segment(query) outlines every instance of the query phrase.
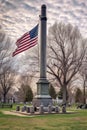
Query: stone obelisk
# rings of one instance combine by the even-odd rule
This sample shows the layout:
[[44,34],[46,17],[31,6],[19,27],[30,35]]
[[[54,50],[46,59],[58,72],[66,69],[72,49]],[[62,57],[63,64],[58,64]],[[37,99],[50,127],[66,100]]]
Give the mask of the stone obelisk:
[[47,24],[46,9],[46,5],[42,5],[41,8],[40,23],[41,24],[40,29],[40,78],[38,82],[37,83],[37,94],[35,98],[33,103],[34,103],[35,106],[40,106],[42,104],[45,106],[49,106],[47,105],[52,104],[52,100],[49,94],[49,83],[46,76],[46,47],[47,37],[46,39],[47,35],[46,37],[47,33]]

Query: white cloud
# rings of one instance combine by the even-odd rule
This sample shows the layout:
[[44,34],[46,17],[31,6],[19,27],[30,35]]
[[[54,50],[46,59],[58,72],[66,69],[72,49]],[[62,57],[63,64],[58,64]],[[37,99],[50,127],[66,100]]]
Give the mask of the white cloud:
[[28,31],[32,28],[37,24],[39,20],[39,16],[41,12],[41,6],[42,4],[46,4],[47,8],[47,27],[49,28],[55,21],[59,22],[63,21],[62,22],[66,23],[66,24],[70,22],[72,24],[78,26],[81,32],[84,37],[87,37],[87,1],[85,0],[48,0],[50,1],[45,0],[41,1],[42,0],[0,0],[0,26],[4,26],[3,27],[6,32],[14,41],[14,43],[17,39],[18,38],[27,31]]
[[[38,0],[24,0],[26,1],[22,0],[2,0],[1,2],[0,15],[0,19],[1,23],[4,27],[4,28],[9,35],[13,36],[14,39],[17,38],[17,32],[19,36],[24,32],[32,28],[37,21],[38,23],[42,3],[47,5],[47,15],[48,19],[47,24],[48,22],[48,27],[54,23],[56,21],[60,22],[61,21],[62,21],[66,23],[71,22],[73,24],[77,25],[82,32],[82,33],[85,32],[87,24],[86,22],[87,16],[87,1],[81,0],[55,0],[51,0],[48,2],[45,0],[42,1]],[[83,31],[82,29],[83,23],[84,25]],[[85,36],[87,35],[86,33]]]

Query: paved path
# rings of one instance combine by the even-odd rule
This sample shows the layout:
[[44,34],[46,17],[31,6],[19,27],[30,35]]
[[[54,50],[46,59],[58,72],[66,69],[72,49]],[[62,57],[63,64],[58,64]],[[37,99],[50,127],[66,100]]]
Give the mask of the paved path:
[[18,113],[11,111],[1,111],[5,114],[13,115],[22,116],[26,116],[26,115],[19,113]]

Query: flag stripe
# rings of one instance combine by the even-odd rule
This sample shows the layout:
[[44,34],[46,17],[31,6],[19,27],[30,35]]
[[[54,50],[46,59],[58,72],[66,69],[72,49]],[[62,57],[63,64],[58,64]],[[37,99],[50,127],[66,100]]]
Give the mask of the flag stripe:
[[32,43],[26,46],[21,48],[22,49],[18,48],[17,48],[13,55],[16,54],[20,53],[26,50],[31,47],[35,46],[37,43],[38,42],[34,42],[34,44],[32,44]]
[[30,40],[29,34],[26,35],[26,36],[19,40],[17,40],[17,43],[20,44],[20,42],[24,40],[29,38]]
[[18,48],[20,45],[25,44],[25,42],[30,41],[30,38],[28,38],[26,39],[21,41],[19,45],[18,44]]
[[31,40],[30,38],[20,42],[21,43],[17,46],[20,47],[22,47],[20,46],[25,45],[25,43],[34,41],[39,38],[37,37],[36,37]]
[[19,50],[31,45],[31,44],[35,44],[35,46],[37,42],[37,38],[35,41],[29,42],[29,41],[25,43],[27,44],[22,45],[18,48],[15,50]]
[[17,51],[13,52],[13,56],[14,56],[30,48],[36,45],[37,43],[36,44],[28,46],[27,47]]
[[27,33],[25,33],[22,37],[17,40],[19,43],[20,41],[20,40],[27,36],[29,33],[28,31]]
[[30,31],[25,33],[22,37],[18,39],[16,43],[17,47],[15,51],[13,52],[13,56],[14,56],[30,48],[34,46],[38,43],[38,25],[36,26]]

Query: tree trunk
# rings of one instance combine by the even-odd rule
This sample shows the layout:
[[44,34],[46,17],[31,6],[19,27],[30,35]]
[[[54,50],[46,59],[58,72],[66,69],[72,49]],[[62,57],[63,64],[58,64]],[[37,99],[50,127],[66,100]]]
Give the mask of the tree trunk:
[[6,94],[4,94],[3,97],[3,102],[6,103]]
[[63,87],[63,103],[62,112],[65,113],[66,113],[66,109],[67,99],[67,88],[65,84]]
[[85,82],[84,80],[83,92],[83,104],[86,104],[86,98],[85,87]]
[[63,104],[65,104],[66,106],[67,100],[67,88],[65,84],[63,87]]

